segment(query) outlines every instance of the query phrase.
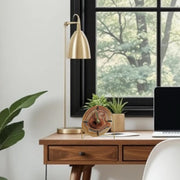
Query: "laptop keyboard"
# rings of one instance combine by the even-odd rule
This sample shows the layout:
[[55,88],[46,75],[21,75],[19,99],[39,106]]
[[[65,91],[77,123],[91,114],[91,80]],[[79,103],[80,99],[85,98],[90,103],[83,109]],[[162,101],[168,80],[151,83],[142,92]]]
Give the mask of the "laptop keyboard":
[[180,131],[164,131],[166,132],[161,132],[165,135],[174,135],[172,136],[176,135],[174,136],[179,135],[180,135]]
[[157,131],[153,132],[152,136],[155,137],[180,137],[180,131]]

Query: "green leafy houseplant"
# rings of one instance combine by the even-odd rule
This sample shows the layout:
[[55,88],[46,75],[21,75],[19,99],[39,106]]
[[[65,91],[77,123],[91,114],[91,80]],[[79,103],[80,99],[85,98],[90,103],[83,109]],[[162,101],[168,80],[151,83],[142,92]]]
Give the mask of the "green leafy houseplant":
[[112,100],[112,101],[109,102],[109,108],[112,112],[113,113],[112,116],[112,124],[111,131],[114,132],[119,132],[124,131],[125,123],[124,124],[125,118],[125,116],[123,112],[124,110],[124,108],[127,103],[128,102],[124,102],[123,104],[123,99],[119,99],[118,97],[117,101],[114,97]]
[[0,177],[0,180],[8,180],[6,178]]
[[117,101],[114,97],[112,100],[112,102],[111,100],[108,104],[109,109],[113,112],[111,113],[119,114],[123,113],[125,105],[128,103],[126,102],[123,103],[123,99],[118,98]]
[[[43,91],[35,94],[29,95],[22,98],[13,103],[9,108],[6,108],[0,112],[0,151],[9,147],[13,145],[19,141],[24,137],[25,133],[23,129],[24,125],[24,122],[22,121],[11,123],[12,120],[20,113],[23,108],[27,108],[34,104],[34,103],[36,99],[47,91]],[[0,177],[0,180],[7,180],[6,178]]]
[[92,97],[92,99],[88,99],[88,102],[85,103],[84,108],[85,109],[87,110],[88,109],[92,107],[98,105],[96,106],[101,106],[108,107],[109,105],[108,101],[107,101],[106,97],[102,96],[99,96],[95,94],[93,94]]

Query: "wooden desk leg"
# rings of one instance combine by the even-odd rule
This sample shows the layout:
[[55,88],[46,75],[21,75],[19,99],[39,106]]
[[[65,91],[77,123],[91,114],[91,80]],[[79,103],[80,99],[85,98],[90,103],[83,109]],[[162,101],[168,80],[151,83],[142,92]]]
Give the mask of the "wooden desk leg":
[[92,167],[95,165],[72,165],[71,175],[70,176],[70,180],[80,180],[82,174],[83,172],[83,176],[82,180],[90,180],[91,176]]
[[83,168],[83,166],[81,165],[72,165],[71,175],[70,176],[70,180],[80,180]]
[[92,167],[95,165],[84,165],[83,170],[83,179],[81,180],[90,180],[91,176]]

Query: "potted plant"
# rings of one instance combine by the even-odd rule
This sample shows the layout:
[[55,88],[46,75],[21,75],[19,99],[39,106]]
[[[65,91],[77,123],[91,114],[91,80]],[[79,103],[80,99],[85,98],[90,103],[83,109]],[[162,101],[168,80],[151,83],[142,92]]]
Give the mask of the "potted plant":
[[[15,102],[8,108],[6,108],[0,112],[0,151],[5,149],[13,145],[19,141],[24,137],[25,133],[23,127],[24,122],[22,121],[11,123],[12,120],[20,113],[23,108],[27,108],[34,104],[35,100],[41,95],[45,93],[47,91],[43,91],[38,93],[26,96],[20,99]],[[6,178],[2,177],[0,177],[0,180],[7,180]]]
[[88,102],[85,103],[84,108],[85,109],[87,110],[88,109],[94,106],[103,106],[108,108],[109,104],[109,102],[108,102],[106,97],[102,96],[99,96],[95,94],[93,94],[92,97],[92,99],[88,99]]
[[123,99],[117,98],[117,101],[116,98],[113,98],[112,101],[108,101],[106,97],[102,96],[99,96],[95,94],[93,94],[92,97],[92,99],[88,99],[88,102],[85,103],[84,108],[84,109],[88,110],[90,108],[94,106],[103,106],[107,108],[113,113],[112,116],[112,124],[111,131],[113,132],[117,132],[124,131],[124,124],[125,116],[123,112],[124,112],[124,108],[127,103],[128,102],[123,102]]
[[112,101],[109,102],[108,105],[109,108],[113,114],[112,115],[112,124],[111,131],[114,132],[119,132],[124,131],[124,126],[125,114],[122,112],[124,112],[124,108],[127,103],[128,102],[123,102],[123,99],[119,99],[118,97],[116,101],[116,98],[113,98]]

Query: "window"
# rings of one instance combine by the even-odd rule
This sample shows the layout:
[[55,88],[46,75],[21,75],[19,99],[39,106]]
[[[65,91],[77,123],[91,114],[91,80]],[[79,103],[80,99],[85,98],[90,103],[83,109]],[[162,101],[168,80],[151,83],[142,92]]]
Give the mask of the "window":
[[79,61],[71,60],[71,116],[79,116],[83,114],[82,107],[88,98],[91,98],[92,94],[104,95],[109,98],[113,96],[117,97],[121,97],[128,102],[126,111],[128,116],[152,116],[153,112],[153,91],[156,86],[180,86],[180,26],[177,25],[180,23],[180,1],[176,0],[131,0],[127,1],[121,0],[71,0],[71,16],[75,13],[80,14],[82,22],[82,28],[87,36],[91,46],[92,60],[83,60]]

